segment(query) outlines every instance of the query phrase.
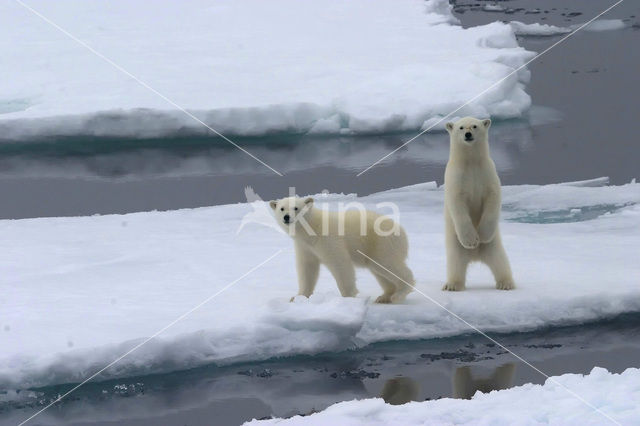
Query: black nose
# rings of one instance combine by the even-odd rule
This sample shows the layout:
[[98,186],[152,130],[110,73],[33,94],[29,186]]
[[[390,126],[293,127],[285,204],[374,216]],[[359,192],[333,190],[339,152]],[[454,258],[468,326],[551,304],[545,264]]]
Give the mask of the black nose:
[[289,222],[290,218],[290,217],[287,213],[283,218],[285,222]]
[[465,134],[465,138],[467,139],[471,139],[472,137],[472,133],[470,132],[466,132]]

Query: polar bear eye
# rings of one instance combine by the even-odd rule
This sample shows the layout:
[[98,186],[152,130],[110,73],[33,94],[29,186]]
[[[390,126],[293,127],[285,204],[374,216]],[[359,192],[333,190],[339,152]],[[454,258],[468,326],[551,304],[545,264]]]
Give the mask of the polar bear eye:
[[298,211],[298,207],[295,207],[294,210],[297,211]]
[[284,211],[284,207],[281,207],[280,211],[281,210],[283,213]]
[[460,126],[460,130],[463,130],[463,126]]
[[476,127],[477,129],[477,125],[473,125],[474,130]]

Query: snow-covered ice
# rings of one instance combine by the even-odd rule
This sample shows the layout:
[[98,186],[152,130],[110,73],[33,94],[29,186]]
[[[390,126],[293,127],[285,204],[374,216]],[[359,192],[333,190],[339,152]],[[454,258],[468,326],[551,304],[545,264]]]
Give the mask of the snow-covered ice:
[[593,22],[586,27],[585,26],[585,30],[595,32],[615,30],[623,29],[627,26],[623,20],[619,19],[601,19]]
[[[458,25],[446,0],[378,0],[373,8],[368,0],[299,2],[294,0],[278,0],[266,3],[261,0],[157,2],[149,9],[147,2],[121,0],[102,2],[32,0],[28,4],[74,36],[225,135],[261,135],[269,133],[372,133],[420,129],[428,120],[447,114],[534,56],[519,46],[510,25],[498,22],[467,29]],[[179,134],[205,134],[206,129],[179,110],[15,2],[1,2],[0,23],[5,41],[0,46],[0,65],[7,76],[0,83],[0,136],[6,140],[22,140],[50,136],[87,135],[133,137],[161,137]],[[463,110],[459,114],[503,118],[520,117],[532,102],[524,89],[530,73],[525,69],[505,80]]]
[[[333,278],[323,269],[314,297],[287,302],[297,290],[292,243],[289,237],[257,223],[248,223],[237,235],[243,216],[254,209],[250,203],[205,208],[102,216],[0,221],[0,313],[0,389],[82,380],[235,280],[234,285],[105,372],[97,379],[178,370],[209,363],[226,364],[240,361],[354,348],[380,341],[432,338],[471,332],[467,326],[414,291],[405,305],[374,305],[370,300],[381,292],[373,277],[364,271],[358,273],[359,298],[340,298]],[[410,265],[417,279],[417,288],[480,329],[499,332],[522,331],[550,325],[579,323],[623,313],[640,311],[640,265],[637,261],[637,249],[640,245],[640,183],[608,187],[606,178],[572,184],[505,186],[503,196],[504,206],[502,231],[519,289],[512,292],[495,291],[489,271],[481,266],[471,268],[467,292],[453,293],[440,292],[445,276],[442,206],[444,192],[433,183],[424,183],[358,198],[354,195],[317,195],[317,203],[359,200],[374,210],[379,202],[396,202],[401,211],[400,219],[410,238]],[[279,251],[284,251],[252,273],[242,275]]]
[[550,36],[569,33],[572,31],[571,28],[554,26],[554,25],[545,24],[537,23],[526,24],[522,22],[518,21],[511,21],[509,22],[513,29],[515,34],[525,36]]
[[505,10],[506,9],[502,6],[497,4],[485,4],[482,9],[482,10],[492,12],[501,12]]
[[[535,36],[539,37],[560,35],[569,33],[580,28],[585,24],[577,24],[566,27],[560,27],[552,25],[537,23],[526,24],[519,21],[510,21],[509,23],[517,35],[526,36]],[[627,25],[621,19],[597,19],[580,30],[582,31],[597,32],[624,29]]]
[[395,425],[407,426],[432,424],[449,425],[480,425],[503,424],[534,425],[554,424],[571,425],[594,425],[613,424],[640,425],[640,369],[630,368],[619,374],[611,374],[607,370],[596,367],[588,375],[566,374],[549,378],[544,385],[529,384],[505,390],[491,392],[487,394],[478,393],[470,400],[445,398],[433,401],[413,402],[403,405],[389,405],[379,398],[349,401],[336,404],[319,413],[285,419],[255,420],[245,424],[258,425],[307,426],[332,424],[358,426]]

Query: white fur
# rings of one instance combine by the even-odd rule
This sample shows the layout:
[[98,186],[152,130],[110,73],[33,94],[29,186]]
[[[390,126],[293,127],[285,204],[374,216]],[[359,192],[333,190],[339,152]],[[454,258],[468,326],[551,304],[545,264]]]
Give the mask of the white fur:
[[[371,211],[359,210],[349,210],[338,212],[333,212],[320,209],[314,207],[312,198],[289,197],[270,202],[277,221],[294,240],[299,288],[298,294],[308,297],[313,293],[318,277],[320,264],[325,265],[334,277],[341,294],[345,297],[353,297],[357,295],[355,267],[366,267],[372,272],[385,292],[377,298],[376,303],[400,303],[412,289],[414,282],[413,274],[405,262],[408,252],[408,241],[405,231],[391,219]],[[396,229],[395,233],[386,232],[378,234],[375,229],[385,231]],[[285,215],[289,215],[289,223],[285,223]],[[382,267],[365,257],[367,256],[384,267]]]
[[[500,181],[489,153],[488,130],[492,121],[466,117],[454,123],[447,123],[446,127],[450,135],[450,155],[445,174],[445,237],[447,260],[447,282],[443,289],[453,291],[464,290],[468,264],[473,261],[481,261],[488,265],[495,277],[496,288],[506,290],[515,288],[508,259],[502,244],[499,228],[499,217],[501,205],[501,196]],[[471,133],[473,141],[465,141],[465,133]]]

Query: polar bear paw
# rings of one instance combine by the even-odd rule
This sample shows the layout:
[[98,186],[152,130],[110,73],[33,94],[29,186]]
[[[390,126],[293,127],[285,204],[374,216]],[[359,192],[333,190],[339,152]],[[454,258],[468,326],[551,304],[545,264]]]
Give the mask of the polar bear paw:
[[391,294],[386,294],[386,293],[376,298],[375,303],[386,304],[388,304],[392,302],[391,298]]
[[480,239],[478,234],[476,230],[472,228],[470,228],[458,235],[459,243],[466,249],[473,249],[477,248],[480,243]]
[[465,289],[465,285],[460,283],[447,283],[443,286],[442,290],[445,291],[461,291]]
[[407,292],[397,291],[391,296],[391,303],[395,304],[399,304],[403,303],[406,299],[407,295]]
[[304,297],[309,298],[309,296],[298,294],[290,298],[290,303],[294,302],[296,298],[301,296]]
[[481,244],[488,244],[494,239],[495,235],[495,228],[491,229],[487,229],[487,227],[485,226],[480,226],[478,230],[479,239]]
[[502,281],[498,281],[496,284],[496,288],[499,290],[510,290],[515,289],[515,285],[513,281],[511,280],[506,280]]

